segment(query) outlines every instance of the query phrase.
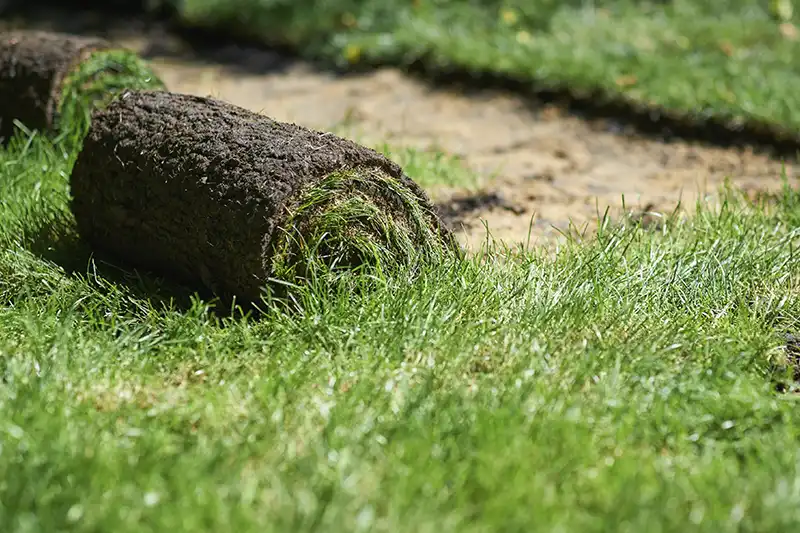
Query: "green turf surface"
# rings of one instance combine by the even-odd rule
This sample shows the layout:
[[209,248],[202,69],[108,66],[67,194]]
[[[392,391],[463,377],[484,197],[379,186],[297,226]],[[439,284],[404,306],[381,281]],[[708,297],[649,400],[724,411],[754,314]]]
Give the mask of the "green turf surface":
[[[794,531],[800,523],[800,415],[793,395],[774,393],[772,364],[781,354],[781,332],[798,328],[797,251],[800,196],[791,190],[754,208],[729,191],[719,211],[700,209],[690,220],[671,220],[658,232],[627,226],[602,227],[598,239],[587,245],[568,245],[555,255],[498,250],[427,270],[417,279],[371,277],[372,291],[337,292],[336,287],[308,286],[298,292],[293,312],[273,301],[260,321],[213,312],[198,299],[187,309],[163,307],[154,295],[169,295],[166,283],[92,264],[76,240],[68,205],[67,176],[73,156],[44,138],[20,139],[0,155],[0,460],[0,529],[11,532],[104,531],[383,531],[392,532],[589,531],[649,532]],[[414,177],[428,166],[421,156],[405,170]]]
[[791,16],[789,0],[675,0],[669,1],[599,0],[285,0],[181,0],[178,18],[188,25],[227,29],[272,44],[287,45],[307,55],[344,64],[361,62],[399,64],[421,61],[428,67],[497,74],[530,83],[532,89],[568,89],[576,94],[599,91],[615,98],[697,116],[778,126],[800,132],[800,96],[795,89],[800,83],[800,37],[792,35]]

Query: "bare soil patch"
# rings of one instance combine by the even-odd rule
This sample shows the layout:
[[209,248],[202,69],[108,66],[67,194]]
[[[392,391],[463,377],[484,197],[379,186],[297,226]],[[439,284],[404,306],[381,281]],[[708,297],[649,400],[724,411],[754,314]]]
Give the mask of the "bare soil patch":
[[[270,51],[232,45],[206,46],[201,56],[178,36],[151,25],[116,27],[85,22],[78,28],[82,33],[98,34],[136,50],[152,61],[154,69],[172,91],[219,98],[279,120],[319,129],[345,129],[360,141],[441,150],[463,157],[464,164],[487,178],[480,193],[441,189],[429,191],[450,217],[462,243],[471,246],[485,241],[485,224],[497,240],[554,244],[571,225],[590,234],[597,218],[608,208],[613,217],[624,211],[672,212],[679,203],[693,207],[697,199],[712,199],[724,180],[751,192],[780,188],[783,161],[745,146],[728,148],[635,135],[606,120],[586,120],[551,105],[537,103],[500,90],[460,91],[433,85],[389,67],[349,77],[321,70],[313,64],[292,60]],[[785,171],[794,183],[794,161],[786,161]]]

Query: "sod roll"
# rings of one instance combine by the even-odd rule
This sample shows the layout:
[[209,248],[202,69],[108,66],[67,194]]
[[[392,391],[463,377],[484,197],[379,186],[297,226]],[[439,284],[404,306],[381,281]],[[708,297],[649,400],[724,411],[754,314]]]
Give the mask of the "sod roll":
[[277,121],[215,99],[156,91],[127,91],[106,108],[95,112],[82,150],[71,173],[72,207],[82,237],[97,250],[109,253],[133,265],[204,286],[225,298],[235,297],[241,303],[256,303],[271,279],[301,282],[317,272],[350,272],[365,265],[383,269],[438,260],[459,251],[451,233],[440,220],[425,193],[396,164],[375,151],[336,136]]
[[163,89],[163,84],[144,62],[131,51],[114,47],[111,43],[101,39],[38,31],[12,31],[0,34],[0,138],[6,143],[14,133],[14,119],[18,120],[30,129],[72,134],[79,140],[85,134],[92,108],[106,103],[123,89]]

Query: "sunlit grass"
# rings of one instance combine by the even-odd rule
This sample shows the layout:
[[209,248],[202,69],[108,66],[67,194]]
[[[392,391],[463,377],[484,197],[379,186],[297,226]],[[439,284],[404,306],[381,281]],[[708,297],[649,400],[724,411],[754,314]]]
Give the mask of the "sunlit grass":
[[43,138],[19,139],[0,155],[0,410],[0,523],[5,531],[438,531],[792,531],[800,520],[798,413],[792,395],[776,394],[784,332],[798,330],[797,252],[800,197],[792,189],[754,205],[728,190],[719,209],[699,207],[692,217],[670,219],[656,232],[625,221],[600,225],[599,237],[587,244],[568,243],[557,255],[497,249],[420,270],[415,276],[374,276],[368,291],[335,291],[312,283],[299,288],[292,309],[268,305],[259,319],[216,309],[196,296],[185,305],[168,305],[171,287],[145,274],[113,276],[76,242],[68,207],[67,173],[72,156]]

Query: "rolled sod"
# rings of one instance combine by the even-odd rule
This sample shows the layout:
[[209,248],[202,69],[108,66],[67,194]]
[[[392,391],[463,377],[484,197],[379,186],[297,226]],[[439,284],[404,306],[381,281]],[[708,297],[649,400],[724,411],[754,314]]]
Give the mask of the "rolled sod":
[[0,34],[0,137],[5,144],[14,133],[14,120],[20,120],[28,129],[70,134],[79,140],[85,134],[92,109],[106,103],[123,89],[164,89],[163,83],[135,53],[124,49],[116,48],[109,41],[66,34],[37,31],[13,31]]
[[304,282],[321,272],[351,272],[366,265],[381,269],[437,261],[460,252],[450,230],[440,220],[424,191],[393,162],[379,153],[337,136],[277,121],[215,99],[157,91],[129,91],[95,114],[71,175],[72,208],[81,236],[94,248],[122,259],[127,263],[207,288],[226,299],[233,297],[243,304],[258,302],[265,286],[275,286],[274,280]]

